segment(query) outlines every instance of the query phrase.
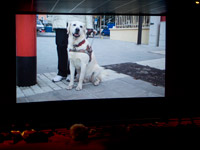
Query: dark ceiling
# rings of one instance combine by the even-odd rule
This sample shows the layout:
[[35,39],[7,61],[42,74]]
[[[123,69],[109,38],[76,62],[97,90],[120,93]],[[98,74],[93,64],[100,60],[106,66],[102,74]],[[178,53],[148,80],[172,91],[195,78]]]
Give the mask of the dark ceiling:
[[166,0],[19,0],[15,6],[15,12],[18,13],[62,13],[83,14],[133,14],[152,14],[157,15],[166,14],[167,12],[167,4]]

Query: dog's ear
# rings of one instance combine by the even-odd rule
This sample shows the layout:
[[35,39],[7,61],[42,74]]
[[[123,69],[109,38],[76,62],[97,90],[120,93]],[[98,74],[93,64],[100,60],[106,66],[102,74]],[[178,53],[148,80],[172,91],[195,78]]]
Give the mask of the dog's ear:
[[71,23],[69,22],[68,21],[66,25],[67,29],[67,34],[71,33],[70,32],[70,29]]

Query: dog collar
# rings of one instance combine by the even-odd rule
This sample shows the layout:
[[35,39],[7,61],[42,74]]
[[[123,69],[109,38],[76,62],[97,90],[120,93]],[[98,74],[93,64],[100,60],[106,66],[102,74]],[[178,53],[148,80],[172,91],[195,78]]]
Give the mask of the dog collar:
[[84,40],[79,43],[80,44],[74,45],[72,46],[76,47],[79,47],[85,43],[85,38]]

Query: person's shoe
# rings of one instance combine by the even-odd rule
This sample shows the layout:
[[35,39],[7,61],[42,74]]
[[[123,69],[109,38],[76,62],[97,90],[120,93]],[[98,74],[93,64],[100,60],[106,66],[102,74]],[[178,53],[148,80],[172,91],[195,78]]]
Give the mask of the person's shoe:
[[62,80],[66,78],[59,75],[58,75],[52,79],[52,82],[57,82]]
[[66,79],[67,82],[71,82],[70,81],[71,76],[69,74]]

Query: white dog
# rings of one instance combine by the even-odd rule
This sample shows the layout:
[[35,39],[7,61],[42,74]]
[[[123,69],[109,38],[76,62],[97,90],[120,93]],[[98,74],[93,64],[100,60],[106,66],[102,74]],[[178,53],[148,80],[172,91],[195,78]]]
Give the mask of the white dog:
[[77,21],[75,21],[68,24],[67,31],[69,35],[68,42],[68,46],[70,65],[70,73],[71,77],[70,82],[67,88],[69,90],[73,88],[74,84],[74,80],[75,70],[77,71],[79,78],[78,87],[77,85],[76,90],[82,90],[82,86],[83,82],[87,82],[90,81],[95,85],[99,85],[102,79],[102,73],[104,69],[98,65],[91,47],[87,39],[86,38],[86,28],[84,23]]

